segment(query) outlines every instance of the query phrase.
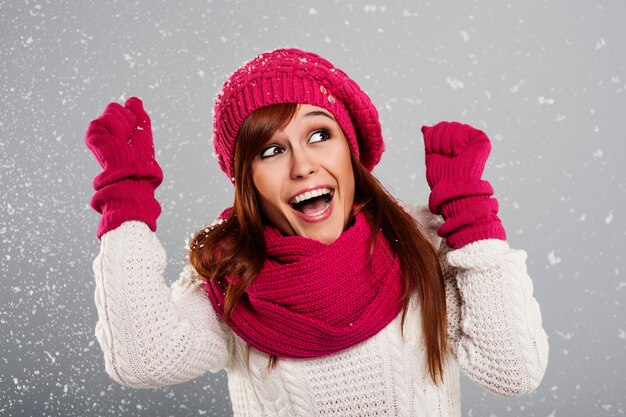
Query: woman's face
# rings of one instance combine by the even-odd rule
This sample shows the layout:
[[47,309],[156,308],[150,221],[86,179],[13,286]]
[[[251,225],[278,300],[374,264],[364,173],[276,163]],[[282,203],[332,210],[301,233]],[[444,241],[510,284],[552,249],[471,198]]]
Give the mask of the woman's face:
[[275,132],[255,158],[252,165],[253,181],[257,191],[261,208],[266,216],[283,234],[303,236],[329,244],[336,240],[345,228],[350,215],[354,199],[355,183],[351,162],[349,146],[340,127],[330,112],[322,108],[311,105],[300,105],[294,116],[284,128]]

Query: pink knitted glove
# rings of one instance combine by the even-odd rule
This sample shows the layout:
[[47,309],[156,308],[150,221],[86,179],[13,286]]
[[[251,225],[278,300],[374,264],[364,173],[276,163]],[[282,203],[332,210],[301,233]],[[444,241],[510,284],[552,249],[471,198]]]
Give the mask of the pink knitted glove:
[[90,123],[85,136],[86,145],[92,152],[104,170],[93,181],[95,193],[91,200],[91,207],[102,215],[97,232],[98,240],[105,233],[118,227],[125,221],[134,220],[145,222],[152,230],[156,232],[156,221],[161,211],[161,207],[154,196],[155,189],[161,184],[163,177],[162,171],[155,158],[150,119],[144,110],[141,100],[132,96],[126,102],[124,107],[117,103],[110,103],[101,116]]
[[429,208],[432,213],[442,215],[445,221],[438,231],[439,235],[445,239],[449,247],[456,249],[478,240],[492,238],[506,240],[506,234],[498,215],[498,201],[490,196],[494,194],[490,183],[481,179],[487,158],[491,149],[490,141],[485,133],[468,125],[452,122],[441,122],[432,127],[423,126],[421,130],[424,136],[426,160],[426,177],[431,190],[429,201]]

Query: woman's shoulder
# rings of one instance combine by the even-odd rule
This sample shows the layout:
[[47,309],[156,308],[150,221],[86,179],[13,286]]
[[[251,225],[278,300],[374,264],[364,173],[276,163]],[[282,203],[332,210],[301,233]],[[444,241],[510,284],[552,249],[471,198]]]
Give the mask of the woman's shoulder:
[[433,214],[429,209],[427,205],[413,204],[403,204],[400,205],[404,210],[416,220],[421,229],[430,240],[435,248],[439,247],[441,242],[441,238],[437,233],[438,229],[444,221],[440,215]]

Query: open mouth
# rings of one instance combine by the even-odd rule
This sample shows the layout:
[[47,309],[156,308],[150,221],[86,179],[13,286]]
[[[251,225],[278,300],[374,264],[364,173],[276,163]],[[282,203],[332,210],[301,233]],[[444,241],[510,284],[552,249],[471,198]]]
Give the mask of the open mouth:
[[322,214],[329,206],[334,194],[334,190],[329,188],[321,188],[313,190],[297,195],[288,202],[293,209],[303,213],[304,215],[313,217]]

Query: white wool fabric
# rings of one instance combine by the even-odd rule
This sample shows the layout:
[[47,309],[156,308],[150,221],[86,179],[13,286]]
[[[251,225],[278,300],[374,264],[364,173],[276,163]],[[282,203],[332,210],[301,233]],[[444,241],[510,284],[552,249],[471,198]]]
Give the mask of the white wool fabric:
[[526,252],[510,249],[506,241],[491,239],[477,241],[453,251],[435,233],[444,220],[429,212],[425,205],[405,208],[423,227],[438,251],[446,285],[449,347],[444,368],[443,383],[434,384],[428,371],[418,302],[416,296],[411,300],[402,335],[400,326],[401,314],[379,333],[359,345],[327,357],[303,360],[279,359],[276,369],[268,369],[269,356],[252,348],[248,367],[246,363],[246,343],[229,329],[213,309],[202,283],[193,267],[188,262],[177,280],[170,286],[165,283],[166,254],[157,236],[144,222],[129,221],[102,236],[100,251],[93,263],[96,285],[95,298],[99,319],[96,326],[96,335],[104,355],[106,371],[117,382],[130,387],[150,388],[183,382],[210,372],[227,370],[230,395],[235,416],[461,416],[459,370],[486,390],[505,396],[519,396],[535,391],[545,373],[548,357],[547,337],[542,327],[539,305],[533,295],[533,285],[526,268]]

